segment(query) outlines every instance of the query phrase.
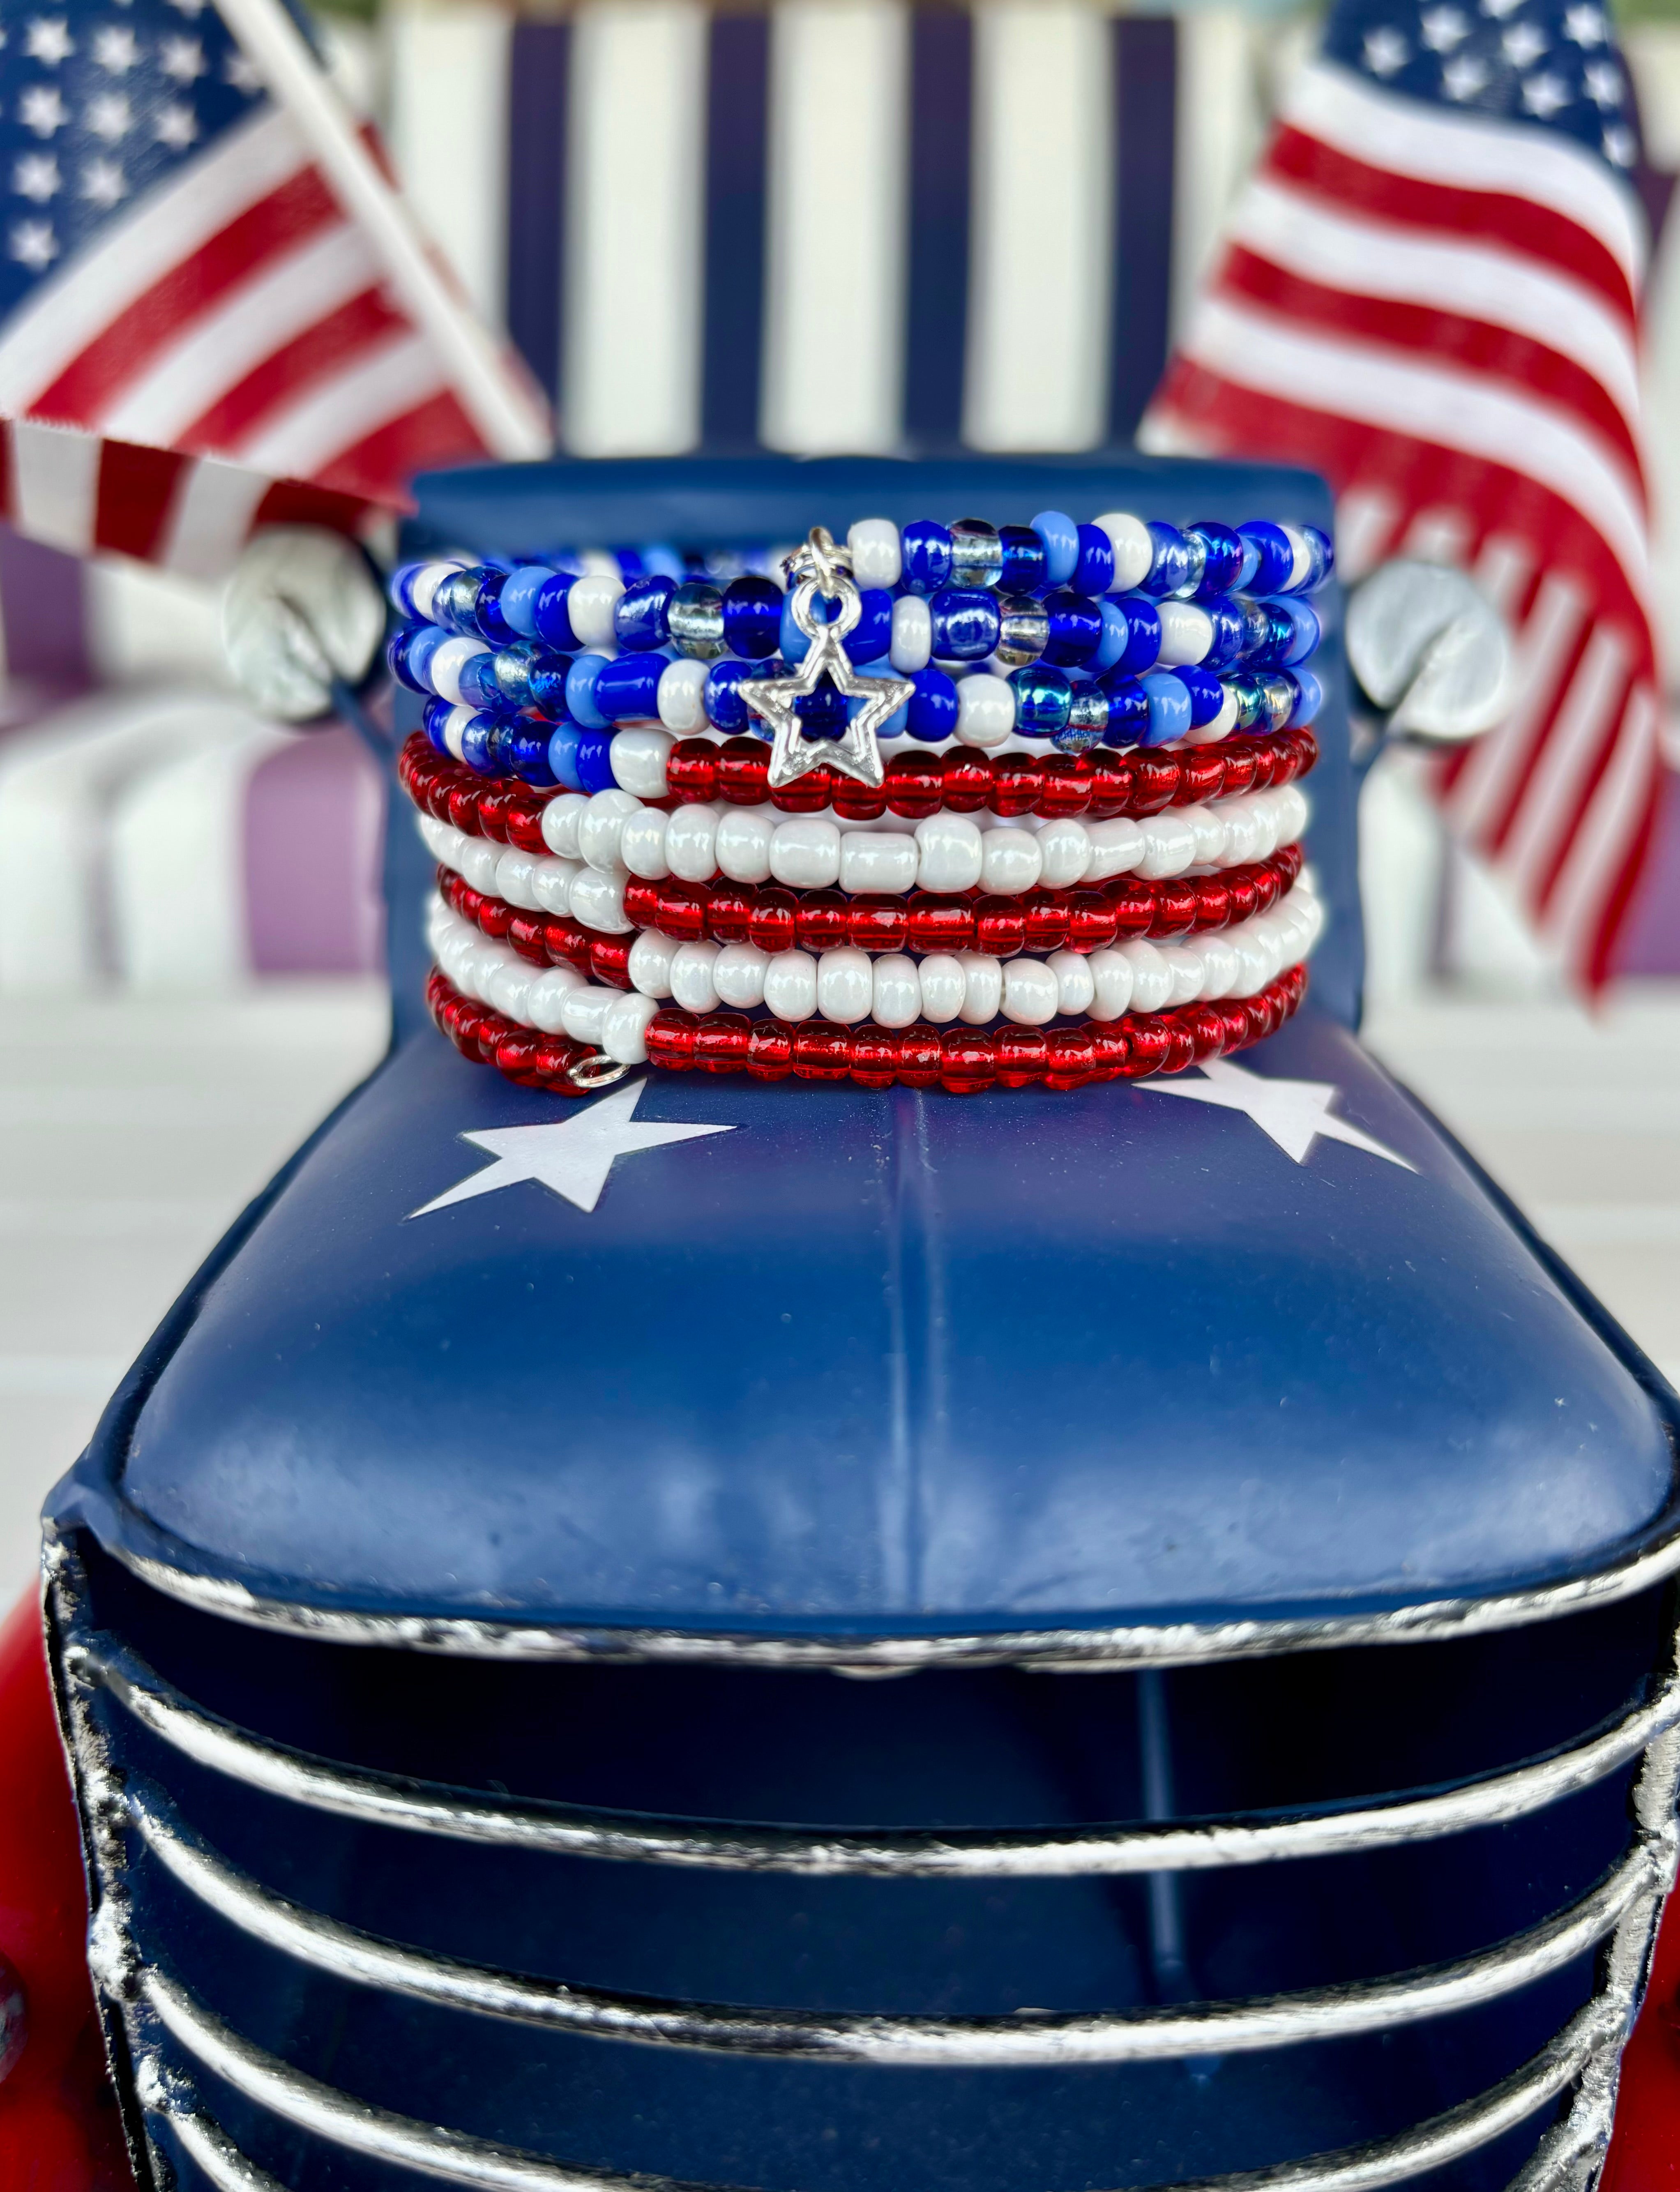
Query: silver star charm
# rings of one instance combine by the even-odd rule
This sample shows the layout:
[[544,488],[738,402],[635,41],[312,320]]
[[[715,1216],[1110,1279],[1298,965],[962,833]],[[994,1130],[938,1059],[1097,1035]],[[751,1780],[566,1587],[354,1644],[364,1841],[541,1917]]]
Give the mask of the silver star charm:
[[[854,671],[843,642],[861,614],[860,597],[849,574],[847,554],[819,527],[788,562],[789,576],[796,581],[791,608],[794,624],[812,642],[797,674],[785,677],[746,681],[738,688],[745,704],[774,728],[774,740],[768,781],[772,791],[792,783],[813,768],[826,765],[873,789],[882,785],[885,774],[877,738],[882,727],[916,690],[910,680],[860,676]],[[837,740],[806,736],[794,705],[816,691],[826,672],[840,695],[865,704]],[[818,621],[811,607],[817,593],[840,604],[831,623]]]
[[1334,1085],[1259,1075],[1223,1059],[1210,1059],[1202,1065],[1203,1082],[1146,1081],[1136,1084],[1143,1092],[1163,1093],[1243,1112],[1298,1165],[1304,1164],[1317,1139],[1340,1142],[1411,1171],[1417,1169],[1409,1161],[1330,1111],[1329,1106],[1340,1092]]

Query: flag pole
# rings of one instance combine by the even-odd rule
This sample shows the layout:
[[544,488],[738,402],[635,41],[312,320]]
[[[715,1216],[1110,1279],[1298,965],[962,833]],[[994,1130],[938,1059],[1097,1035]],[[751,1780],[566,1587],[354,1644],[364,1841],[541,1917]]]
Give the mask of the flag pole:
[[297,26],[277,0],[216,0],[219,10],[273,94],[294,119],[346,212],[368,235],[403,304],[443,355],[454,392],[489,449],[500,459],[537,459],[551,453],[551,441],[540,409],[523,391],[476,314],[456,298],[414,225],[406,208],[387,183]]

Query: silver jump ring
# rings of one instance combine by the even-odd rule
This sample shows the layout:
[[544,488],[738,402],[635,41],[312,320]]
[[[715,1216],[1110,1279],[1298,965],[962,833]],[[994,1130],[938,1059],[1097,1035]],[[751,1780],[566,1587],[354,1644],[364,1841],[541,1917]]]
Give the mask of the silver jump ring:
[[591,1092],[613,1085],[625,1077],[632,1069],[626,1064],[610,1059],[604,1052],[591,1052],[569,1068],[563,1077],[570,1086],[580,1091]]

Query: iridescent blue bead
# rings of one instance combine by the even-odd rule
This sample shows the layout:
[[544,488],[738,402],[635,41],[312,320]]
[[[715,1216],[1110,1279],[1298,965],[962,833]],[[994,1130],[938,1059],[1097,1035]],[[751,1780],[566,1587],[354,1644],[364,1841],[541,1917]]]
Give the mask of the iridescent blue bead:
[[1096,671],[1116,670],[1134,675],[1151,667],[1159,656],[1162,642],[1161,618],[1153,602],[1139,593],[1106,596],[1099,605],[1103,622],[1103,638],[1089,665]]
[[1300,528],[1313,552],[1312,569],[1306,583],[1299,591],[1311,591],[1323,585],[1333,574],[1334,567],[1334,551],[1333,540],[1321,529],[1312,526]]
[[1281,527],[1268,521],[1252,521],[1237,528],[1243,540],[1256,551],[1256,565],[1253,577],[1247,582],[1257,592],[1266,595],[1280,593],[1289,587],[1294,571],[1294,557],[1293,545]]
[[486,653],[472,658],[461,665],[457,678],[462,704],[474,708],[500,711],[506,705],[494,668],[495,657]]
[[931,665],[911,675],[914,691],[907,705],[906,727],[911,736],[929,742],[942,741],[955,735],[958,716],[957,687],[946,672]]
[[1002,561],[998,585],[1001,592],[1027,594],[1037,592],[1049,584],[1044,544],[1030,527],[1003,526],[998,534]]
[[804,738],[835,740],[843,735],[850,716],[845,699],[826,676],[814,692],[797,700],[794,707]]
[[569,573],[556,573],[539,591],[532,612],[536,636],[551,647],[564,652],[574,652],[580,644],[571,625],[566,606],[574,579]]
[[706,579],[689,579],[677,587],[671,597],[667,611],[668,636],[679,654],[689,659],[711,661],[723,655],[727,647],[722,591]]
[[1296,687],[1296,700],[1289,719],[1290,728],[1305,727],[1315,720],[1323,707],[1324,696],[1322,681],[1312,671],[1303,668],[1294,672],[1294,682]]
[[1201,666],[1180,666],[1174,672],[1189,694],[1191,725],[1198,728],[1214,720],[1222,710],[1225,699],[1224,688],[1217,676]]
[[731,581],[723,595],[725,636],[729,651],[739,659],[757,662],[776,653],[784,594],[772,579],[750,573]]
[[1270,666],[1278,648],[1287,646],[1293,636],[1293,626],[1275,612],[1276,605],[1252,596],[1243,595],[1230,597],[1242,620],[1241,661],[1245,667],[1254,669]]
[[999,661],[1008,666],[1021,666],[1040,659],[1049,639],[1049,616],[1043,604],[1029,594],[1004,595],[999,597],[1000,628],[996,650]]
[[433,591],[431,622],[455,636],[478,636],[476,618],[477,596],[483,573],[483,567],[471,567],[451,572]]
[[1075,591],[1098,597],[1107,594],[1114,584],[1115,562],[1112,542],[1107,533],[1095,525],[1082,524],[1077,528],[1078,557],[1071,583]]
[[586,728],[605,728],[609,719],[597,708],[594,697],[596,682],[611,659],[597,653],[587,652],[577,655],[569,665],[565,682],[565,704],[568,714],[578,723]]
[[1283,730],[1289,722],[1297,696],[1294,679],[1287,671],[1275,671],[1260,679],[1266,711],[1266,728],[1274,733]]
[[1053,741],[1060,751],[1078,752],[1102,742],[1107,733],[1110,711],[1108,695],[1100,682],[1087,680],[1074,682],[1067,723]]
[[571,659],[533,648],[526,672],[529,699],[522,704],[551,721],[563,717],[567,712],[566,699],[567,682],[571,665]]
[[437,751],[451,759],[446,735],[446,728],[453,705],[440,698],[432,698],[426,702],[422,713],[423,726],[428,739]]
[[1268,715],[1266,699],[1261,679],[1247,674],[1226,680],[1226,690],[1235,701],[1237,708],[1236,728],[1243,732],[1253,732],[1267,728]]
[[1014,670],[1009,680],[1015,694],[1017,733],[1029,738],[1052,738],[1066,727],[1071,702],[1071,683],[1062,670],[1041,663]]
[[475,604],[473,631],[493,646],[505,645],[520,636],[501,611],[500,598],[510,574],[504,569],[487,568],[481,575]]
[[1199,604],[1213,626],[1213,641],[1201,666],[1216,672],[1233,668],[1242,661],[1247,627],[1245,614],[1239,598],[1229,596],[1205,597]]
[[631,652],[645,652],[664,647],[669,637],[669,604],[677,590],[676,582],[666,575],[641,578],[627,587],[614,607],[614,640],[620,648]]
[[513,774],[513,743],[516,728],[515,722],[505,717],[497,717],[488,749],[491,773],[500,778]]
[[1193,562],[1186,537],[1175,528],[1158,521],[1149,521],[1146,528],[1153,543],[1154,557],[1150,573],[1140,583],[1140,590],[1155,599],[1177,594],[1191,578]]
[[1148,705],[1148,724],[1139,743],[1151,747],[1177,743],[1191,727],[1191,703],[1188,691],[1174,671],[1149,672],[1140,681]]
[[706,715],[714,728],[731,734],[749,731],[767,732],[763,720],[752,713],[740,697],[738,687],[746,681],[774,677],[782,673],[785,665],[774,656],[767,659],[747,662],[728,659],[712,665],[707,674],[703,699]]
[[518,719],[507,728],[503,750],[508,772],[526,782],[539,786],[550,786],[557,781],[548,759],[549,727]]
[[557,782],[573,792],[582,789],[576,770],[577,751],[584,733],[576,722],[562,721],[551,733],[547,751],[549,764]]
[[430,689],[413,660],[415,642],[419,634],[415,628],[405,628],[392,635],[386,646],[386,661],[391,675],[397,683],[415,693],[425,694]]
[[1049,619],[1049,637],[1043,658],[1049,663],[1065,667],[1089,665],[1100,648],[1105,634],[1104,619],[1097,601],[1066,589],[1059,589],[1047,596],[1044,605]]
[[[644,652],[627,653],[604,663],[594,681],[592,699],[597,713],[609,723],[658,717],[658,688],[666,665],[666,658]],[[569,711],[584,720],[574,705]]]
[[1222,594],[1237,586],[1245,558],[1245,545],[1235,528],[1214,521],[1200,521],[1190,528],[1187,536],[1200,539],[1204,559],[1198,590],[1198,597]]
[[952,586],[943,588],[931,597],[929,607],[932,626],[932,654],[936,659],[980,661],[992,653],[1001,636],[1002,620],[997,599],[990,591]]
[[1066,586],[1072,579],[1078,562],[1079,549],[1078,529],[1073,520],[1064,512],[1050,510],[1039,512],[1031,522],[1031,528],[1043,547],[1046,560],[1045,582],[1052,586]]
[[494,740],[499,727],[497,719],[487,714],[478,713],[474,715],[464,728],[461,735],[461,760],[467,768],[481,774],[490,775],[498,773],[494,751]]
[[951,584],[957,587],[993,589],[998,585],[1003,567],[1003,552],[997,530],[986,521],[965,518],[954,523],[950,529],[951,545]]
[[586,731],[579,739],[574,764],[580,790],[588,794],[614,789],[616,785],[610,762],[611,732]]
[[949,528],[933,521],[914,521],[901,528],[902,584],[908,591],[928,597],[951,582],[952,562],[952,536]]
[[1186,573],[1174,592],[1180,598],[1191,598],[1199,591],[1206,565],[1206,548],[1200,537],[1191,530],[1182,534],[1188,561]]
[[1149,698],[1136,676],[1116,670],[1106,674],[1099,681],[1109,706],[1105,739],[1111,747],[1142,743],[1149,724]]
[[499,597],[499,610],[511,631],[528,640],[538,636],[535,613],[538,597],[554,574],[550,567],[538,563],[519,566],[506,578]]

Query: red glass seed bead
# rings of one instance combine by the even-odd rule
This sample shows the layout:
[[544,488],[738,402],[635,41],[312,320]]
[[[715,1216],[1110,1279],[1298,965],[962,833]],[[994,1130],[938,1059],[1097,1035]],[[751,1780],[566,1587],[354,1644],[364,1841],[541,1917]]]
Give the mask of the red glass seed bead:
[[1163,1015],[1168,1038],[1168,1052],[1162,1067],[1163,1073],[1177,1073],[1184,1070],[1194,1062],[1194,1042],[1188,1027],[1170,1015]]
[[935,1086],[940,1080],[943,1068],[941,1030],[926,1021],[917,1021],[899,1032],[899,1079],[904,1085],[914,1087]]
[[819,1021],[807,1021],[795,1028],[793,1038],[793,1071],[801,1078],[821,1081],[834,1081],[846,1078],[850,1072],[849,1030]]
[[1115,907],[1096,891],[1076,890],[1066,894],[1067,922],[1066,947],[1082,954],[1107,948],[1114,943],[1118,930]]
[[945,1028],[940,1037],[942,1085],[952,1093],[972,1093],[993,1083],[997,1076],[993,1045],[990,1036],[980,1030],[958,1025]]
[[540,1039],[538,1031],[519,1029],[500,1037],[496,1043],[494,1061],[498,1070],[509,1078],[523,1085],[534,1085],[536,1077],[532,1070],[534,1054]]
[[848,941],[849,902],[838,891],[824,890],[808,892],[799,902],[796,916],[796,939],[798,948],[814,952],[844,946]]
[[520,849],[537,854],[545,854],[547,849],[542,832],[542,811],[547,801],[529,791],[523,791],[509,798],[506,812],[506,832],[508,842]]
[[790,784],[768,792],[769,803],[780,812],[793,814],[821,813],[831,806],[842,779],[826,765],[818,765]]
[[779,887],[758,887],[756,903],[748,916],[748,933],[751,942],[765,952],[774,954],[794,947],[796,935],[797,901],[791,890]]
[[997,1079],[1005,1087],[1017,1088],[1042,1080],[1048,1066],[1049,1053],[1046,1036],[1041,1030],[1005,1024],[993,1030],[991,1036]]
[[1087,811],[1088,819],[1106,819],[1129,811],[1135,783],[1131,761],[1105,746],[1091,750],[1086,756],[1091,767],[1091,798]]
[[1165,1022],[1159,1015],[1129,1016],[1121,1025],[1128,1040],[1129,1053],[1124,1070],[1125,1077],[1134,1079],[1146,1077],[1164,1069],[1171,1047]]
[[886,765],[885,785],[887,805],[893,813],[907,819],[924,819],[939,811],[942,797],[943,779],[940,758],[930,755],[895,755]]
[[743,943],[748,939],[750,916],[757,902],[757,893],[752,887],[722,882],[710,886],[710,902],[707,910],[707,932],[711,938],[723,944]]
[[477,1036],[479,1051],[485,1062],[494,1064],[496,1047],[506,1036],[521,1031],[504,1014],[483,1006],[480,1010]]
[[1256,790],[1270,789],[1275,780],[1277,754],[1273,743],[1270,739],[1257,741],[1254,747],[1255,771],[1253,788]]
[[1298,1009],[1304,1000],[1310,985],[1311,970],[1306,962],[1299,962],[1288,971],[1283,979],[1288,1009],[1291,1013]]
[[1281,848],[1273,857],[1285,888],[1292,887],[1298,879],[1305,863],[1305,849],[1298,841]]
[[974,908],[974,950],[997,957],[1011,956],[1023,949],[1026,927],[1026,911],[1019,901],[1002,895],[988,895],[977,901]]
[[695,1069],[717,1073],[731,1073],[742,1070],[746,1065],[751,1043],[751,1023],[743,1013],[717,1013],[701,1018],[695,1030],[693,1055]]
[[486,897],[482,899],[478,912],[478,924],[486,934],[495,940],[500,941],[507,939],[517,910],[500,899]]
[[1070,912],[1066,893],[1043,890],[1028,895],[1025,901],[1023,948],[1029,951],[1047,953],[1062,949],[1069,941]]
[[1123,938],[1143,937],[1150,933],[1155,919],[1157,886],[1148,880],[1134,877],[1119,877],[1106,885],[1101,894],[1115,912],[1117,935]]
[[630,877],[625,884],[623,903],[625,915],[638,929],[654,926],[657,918],[660,885],[642,878]]
[[1049,1030],[1045,1036],[1046,1054],[1045,1086],[1065,1091],[1082,1086],[1092,1080],[1096,1066],[1096,1047],[1089,1025]]
[[545,919],[520,910],[515,913],[510,922],[506,939],[518,955],[532,963],[546,967],[548,961],[544,942]]
[[1111,1080],[1123,1076],[1127,1072],[1130,1053],[1130,1041],[1123,1025],[1117,1024],[1093,1024],[1092,1036],[1094,1077],[1100,1080]]
[[1231,1000],[1209,1008],[1218,1012],[1225,1026],[1220,1051],[1225,1053],[1245,1046],[1250,1039],[1249,1022],[1245,1005],[1242,1002]]
[[1231,894],[1228,886],[1217,876],[1198,878],[1196,885],[1197,902],[1194,927],[1202,930],[1221,928],[1228,924],[1231,917]]
[[844,819],[853,820],[874,820],[882,818],[888,809],[885,786],[871,787],[843,775],[837,775],[832,804],[836,813]]
[[739,735],[711,749],[715,757],[715,796],[731,805],[762,805],[767,796],[769,751],[762,739]]
[[1040,789],[1035,811],[1048,819],[1083,816],[1089,808],[1092,794],[1090,763],[1083,755],[1050,754],[1039,761]]
[[1254,744],[1249,739],[1227,740],[1221,745],[1225,772],[1222,797],[1235,796],[1253,788],[1255,768]]
[[992,771],[986,757],[970,750],[955,747],[944,753],[940,764],[943,784],[943,802],[946,812],[973,813],[986,808],[992,790]]
[[427,809],[437,820],[447,824],[452,821],[450,802],[454,783],[454,772],[439,769],[433,781],[426,802]]
[[591,936],[579,923],[557,916],[545,922],[543,932],[545,948],[551,964],[574,964],[582,971],[588,971]]
[[608,986],[628,990],[631,985],[627,962],[635,939],[625,936],[597,936],[592,939],[590,947],[590,971],[596,980]]
[[1197,1062],[1220,1054],[1226,1046],[1226,1030],[1224,1015],[1214,1003],[1192,1005],[1186,1008],[1184,1017],[1192,1036]]
[[1276,904],[1282,890],[1282,878],[1275,864],[1269,860],[1259,865],[1254,871],[1259,908],[1261,912],[1270,911]]
[[1174,802],[1178,795],[1180,780],[1180,765],[1176,757],[1163,753],[1143,751],[1133,756],[1134,790],[1129,811],[1139,817],[1160,812]]
[[860,897],[849,902],[846,941],[854,947],[876,953],[900,952],[911,940],[911,908],[906,899],[884,897]]
[[677,940],[694,940],[705,937],[709,892],[706,885],[671,879],[659,883],[655,925],[662,934]]
[[709,739],[696,737],[677,740],[667,757],[666,777],[668,792],[681,803],[687,803],[711,799],[717,792],[718,745]]
[[1188,933],[1195,924],[1198,898],[1197,882],[1187,878],[1174,878],[1160,882],[1157,888],[1156,911],[1150,932],[1151,938],[1169,939]]
[[900,1047],[898,1031],[866,1023],[852,1030],[850,1044],[850,1072],[853,1082],[866,1088],[881,1089],[892,1086],[899,1077]]
[[1229,894],[1230,906],[1230,921],[1233,923],[1250,918],[1258,910],[1260,900],[1254,868],[1248,866],[1226,871],[1221,878]]
[[502,843],[508,843],[507,815],[509,805],[517,794],[517,785],[495,784],[487,787],[481,792],[478,802],[478,818],[481,834]]
[[583,1047],[558,1035],[551,1034],[542,1036],[532,1056],[532,1072],[539,1084],[573,1094],[584,1094],[570,1082],[570,1070],[586,1053]]
[[1309,728],[1302,728],[1290,734],[1295,743],[1299,757],[1296,775],[1304,776],[1315,768],[1320,757],[1320,747],[1313,731]]
[[1001,818],[1018,816],[1032,811],[1041,791],[1038,758],[1027,754],[1012,753],[993,757],[991,764],[992,786],[990,802],[991,812]]
[[974,948],[976,907],[970,900],[918,891],[911,893],[906,900],[911,946],[920,953],[951,953]]
[[656,1013],[646,1030],[645,1041],[650,1062],[668,1070],[688,1070],[692,1065],[696,1030],[693,1016],[675,1008],[664,1008]]
[[771,1019],[751,1023],[746,1069],[750,1076],[761,1080],[780,1080],[791,1073],[792,1064],[792,1031],[786,1024]]
[[1180,796],[1186,802],[1203,802],[1220,796],[1225,773],[1224,759],[1217,747],[1201,749],[1180,757]]
[[457,781],[451,785],[447,796],[447,819],[451,825],[469,835],[477,835],[477,786],[471,779]]

